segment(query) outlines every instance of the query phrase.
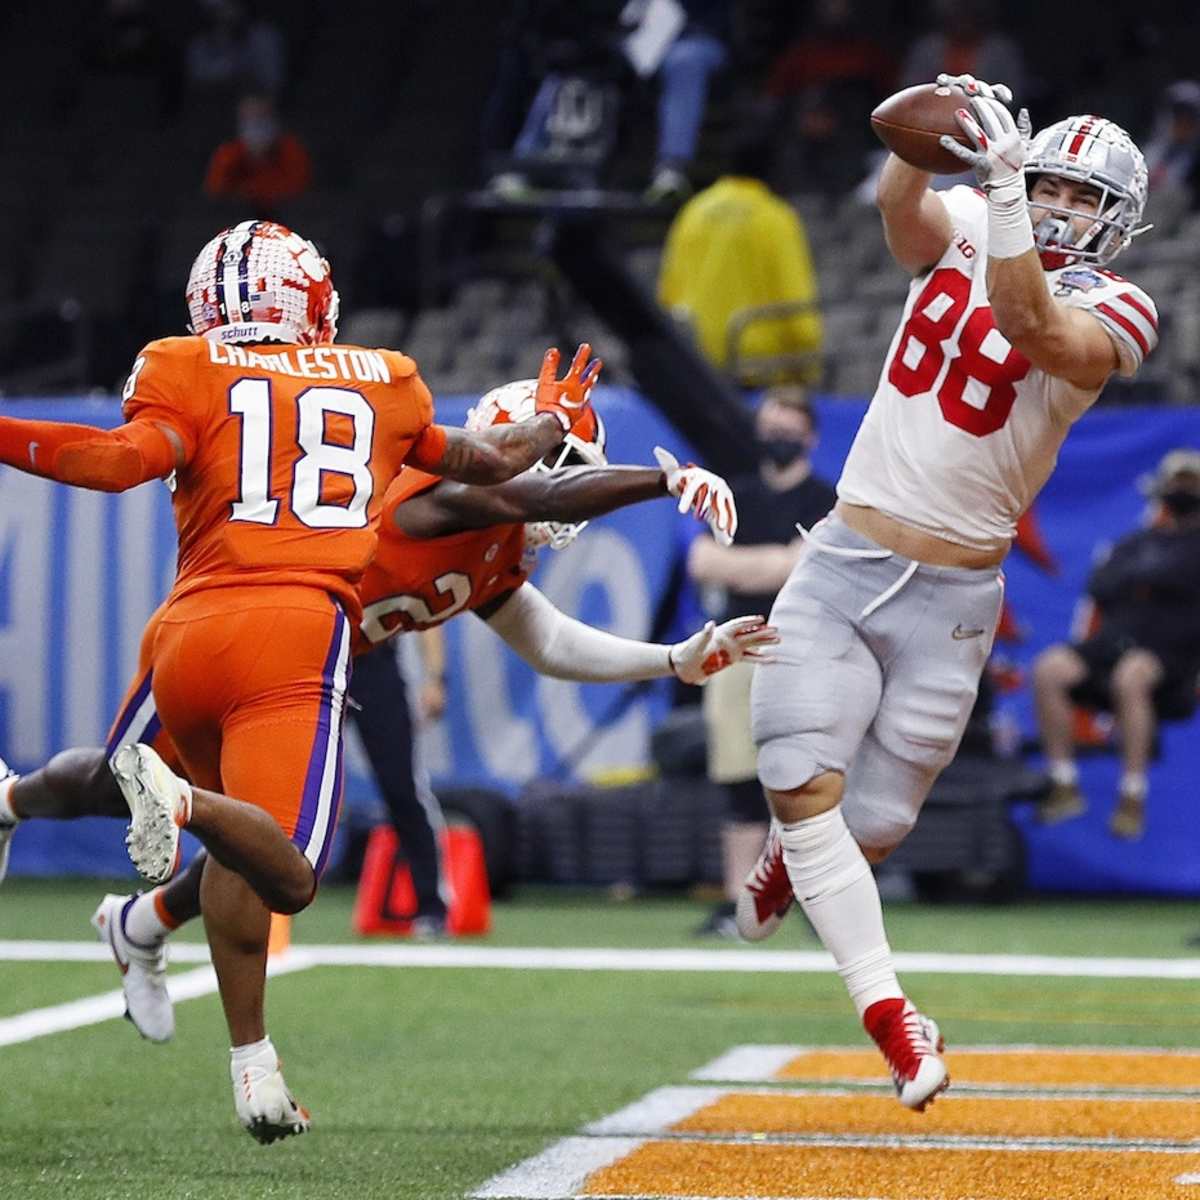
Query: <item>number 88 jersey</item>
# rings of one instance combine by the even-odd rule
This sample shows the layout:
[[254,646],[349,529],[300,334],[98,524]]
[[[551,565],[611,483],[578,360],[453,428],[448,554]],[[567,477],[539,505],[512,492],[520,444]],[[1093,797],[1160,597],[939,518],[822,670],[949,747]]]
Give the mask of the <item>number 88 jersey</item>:
[[335,594],[355,621],[360,611],[355,586],[376,548],[375,523],[386,487],[406,460],[435,463],[444,453],[445,433],[433,423],[433,401],[412,360],[393,351],[334,345],[227,344],[198,336],[153,341],[138,355],[123,394],[126,420],[151,420],[176,432],[185,460],[171,484],[179,544],[178,573],[172,597],[220,585],[283,584],[311,586]]
[[[996,328],[986,295],[987,217],[985,197],[973,188],[959,186],[941,194],[953,223],[952,243],[931,271],[914,279],[875,393],[846,462],[836,491],[846,503],[868,506],[946,540],[984,551],[1004,551],[1015,535],[1017,521],[1050,475],[1070,425],[1090,407],[1101,389],[1083,390],[1032,365]],[[1119,276],[1100,269],[1070,266],[1046,273],[1051,292],[1060,303],[1087,309],[1101,322],[1117,348],[1120,374],[1131,377],[1157,342],[1157,312],[1148,295]]]

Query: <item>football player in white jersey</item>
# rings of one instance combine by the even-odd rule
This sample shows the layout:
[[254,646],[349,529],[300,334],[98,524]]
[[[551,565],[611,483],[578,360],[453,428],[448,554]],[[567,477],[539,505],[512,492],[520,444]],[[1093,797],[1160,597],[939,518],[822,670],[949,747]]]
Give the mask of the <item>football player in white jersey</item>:
[[738,930],[753,941],[771,933],[796,897],[837,966],[865,1027],[883,1052],[903,1105],[920,1110],[949,1083],[938,1026],[915,1009],[897,981],[871,868],[910,831],[931,785],[956,752],[991,644],[1002,600],[1002,565],[1019,517],[1048,478],[1068,429],[1093,403],[1111,374],[1132,375],[1156,343],[1157,314],[1149,296],[1107,268],[1138,230],[1148,187],[1143,156],[1123,130],[1098,116],[1070,117],[1029,138],[1028,120],[1013,121],[1008,89],[961,76],[937,80],[964,92],[959,121],[975,146],[955,151],[974,169],[980,186],[932,192],[929,175],[891,156],[882,171],[877,198],[888,248],[913,281],[875,393],[844,467],[834,512],[805,537],[808,543],[772,611],[782,640],[775,664],[756,670],[752,709],[759,773],[775,818],[766,848],[739,896]]

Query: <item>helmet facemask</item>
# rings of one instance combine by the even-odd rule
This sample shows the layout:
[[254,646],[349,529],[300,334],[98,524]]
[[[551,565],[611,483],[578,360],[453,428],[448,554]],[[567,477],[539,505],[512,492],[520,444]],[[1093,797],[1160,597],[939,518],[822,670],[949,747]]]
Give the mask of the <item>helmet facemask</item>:
[[[1147,172],[1141,152],[1121,127],[1099,117],[1079,116],[1055,124],[1037,133],[1030,143],[1024,169],[1029,191],[1043,174],[1089,185],[1100,193],[1095,213],[1040,201],[1029,205],[1045,211],[1034,229],[1035,245],[1047,270],[1079,263],[1106,265],[1146,227],[1139,227],[1147,195]],[[1082,218],[1082,231],[1074,236],[1071,229]]]

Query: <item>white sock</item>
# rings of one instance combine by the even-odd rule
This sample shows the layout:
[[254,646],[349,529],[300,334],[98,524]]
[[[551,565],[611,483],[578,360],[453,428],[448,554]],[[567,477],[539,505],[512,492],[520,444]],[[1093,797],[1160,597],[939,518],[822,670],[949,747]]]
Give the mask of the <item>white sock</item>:
[[1051,780],[1054,784],[1063,787],[1072,787],[1078,784],[1078,772],[1075,762],[1070,759],[1051,759],[1048,763],[1048,773]]
[[1133,800],[1144,800],[1148,790],[1148,781],[1146,775],[1140,772],[1124,772],[1121,776],[1119,787],[1119,796]]
[[0,822],[7,824],[18,823],[21,819],[13,809],[10,802],[10,795],[12,787],[20,777],[15,775],[11,775],[0,781]]
[[882,999],[903,997],[894,969],[884,927],[878,890],[869,865],[847,828],[839,806],[830,811],[802,821],[780,826],[784,861],[795,895],[825,948],[831,953],[860,1017],[870,1005]]
[[269,1035],[256,1042],[231,1047],[231,1067],[236,1070],[244,1066],[264,1052],[269,1051],[274,1057],[274,1049]]
[[136,944],[150,947],[158,945],[172,932],[172,927],[163,922],[156,907],[155,898],[162,888],[156,888],[151,891],[138,896],[126,912],[124,922],[124,931],[127,937]]

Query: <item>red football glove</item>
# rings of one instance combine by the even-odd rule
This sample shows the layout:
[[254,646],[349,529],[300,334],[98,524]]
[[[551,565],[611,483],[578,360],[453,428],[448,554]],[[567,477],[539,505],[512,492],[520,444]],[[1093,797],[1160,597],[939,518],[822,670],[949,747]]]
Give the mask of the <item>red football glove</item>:
[[546,351],[538,378],[535,396],[535,413],[550,412],[562,423],[564,434],[570,431],[588,410],[590,394],[599,376],[602,364],[598,359],[589,361],[592,347],[586,343],[579,345],[565,377],[559,381],[557,374],[561,355],[556,347]]

